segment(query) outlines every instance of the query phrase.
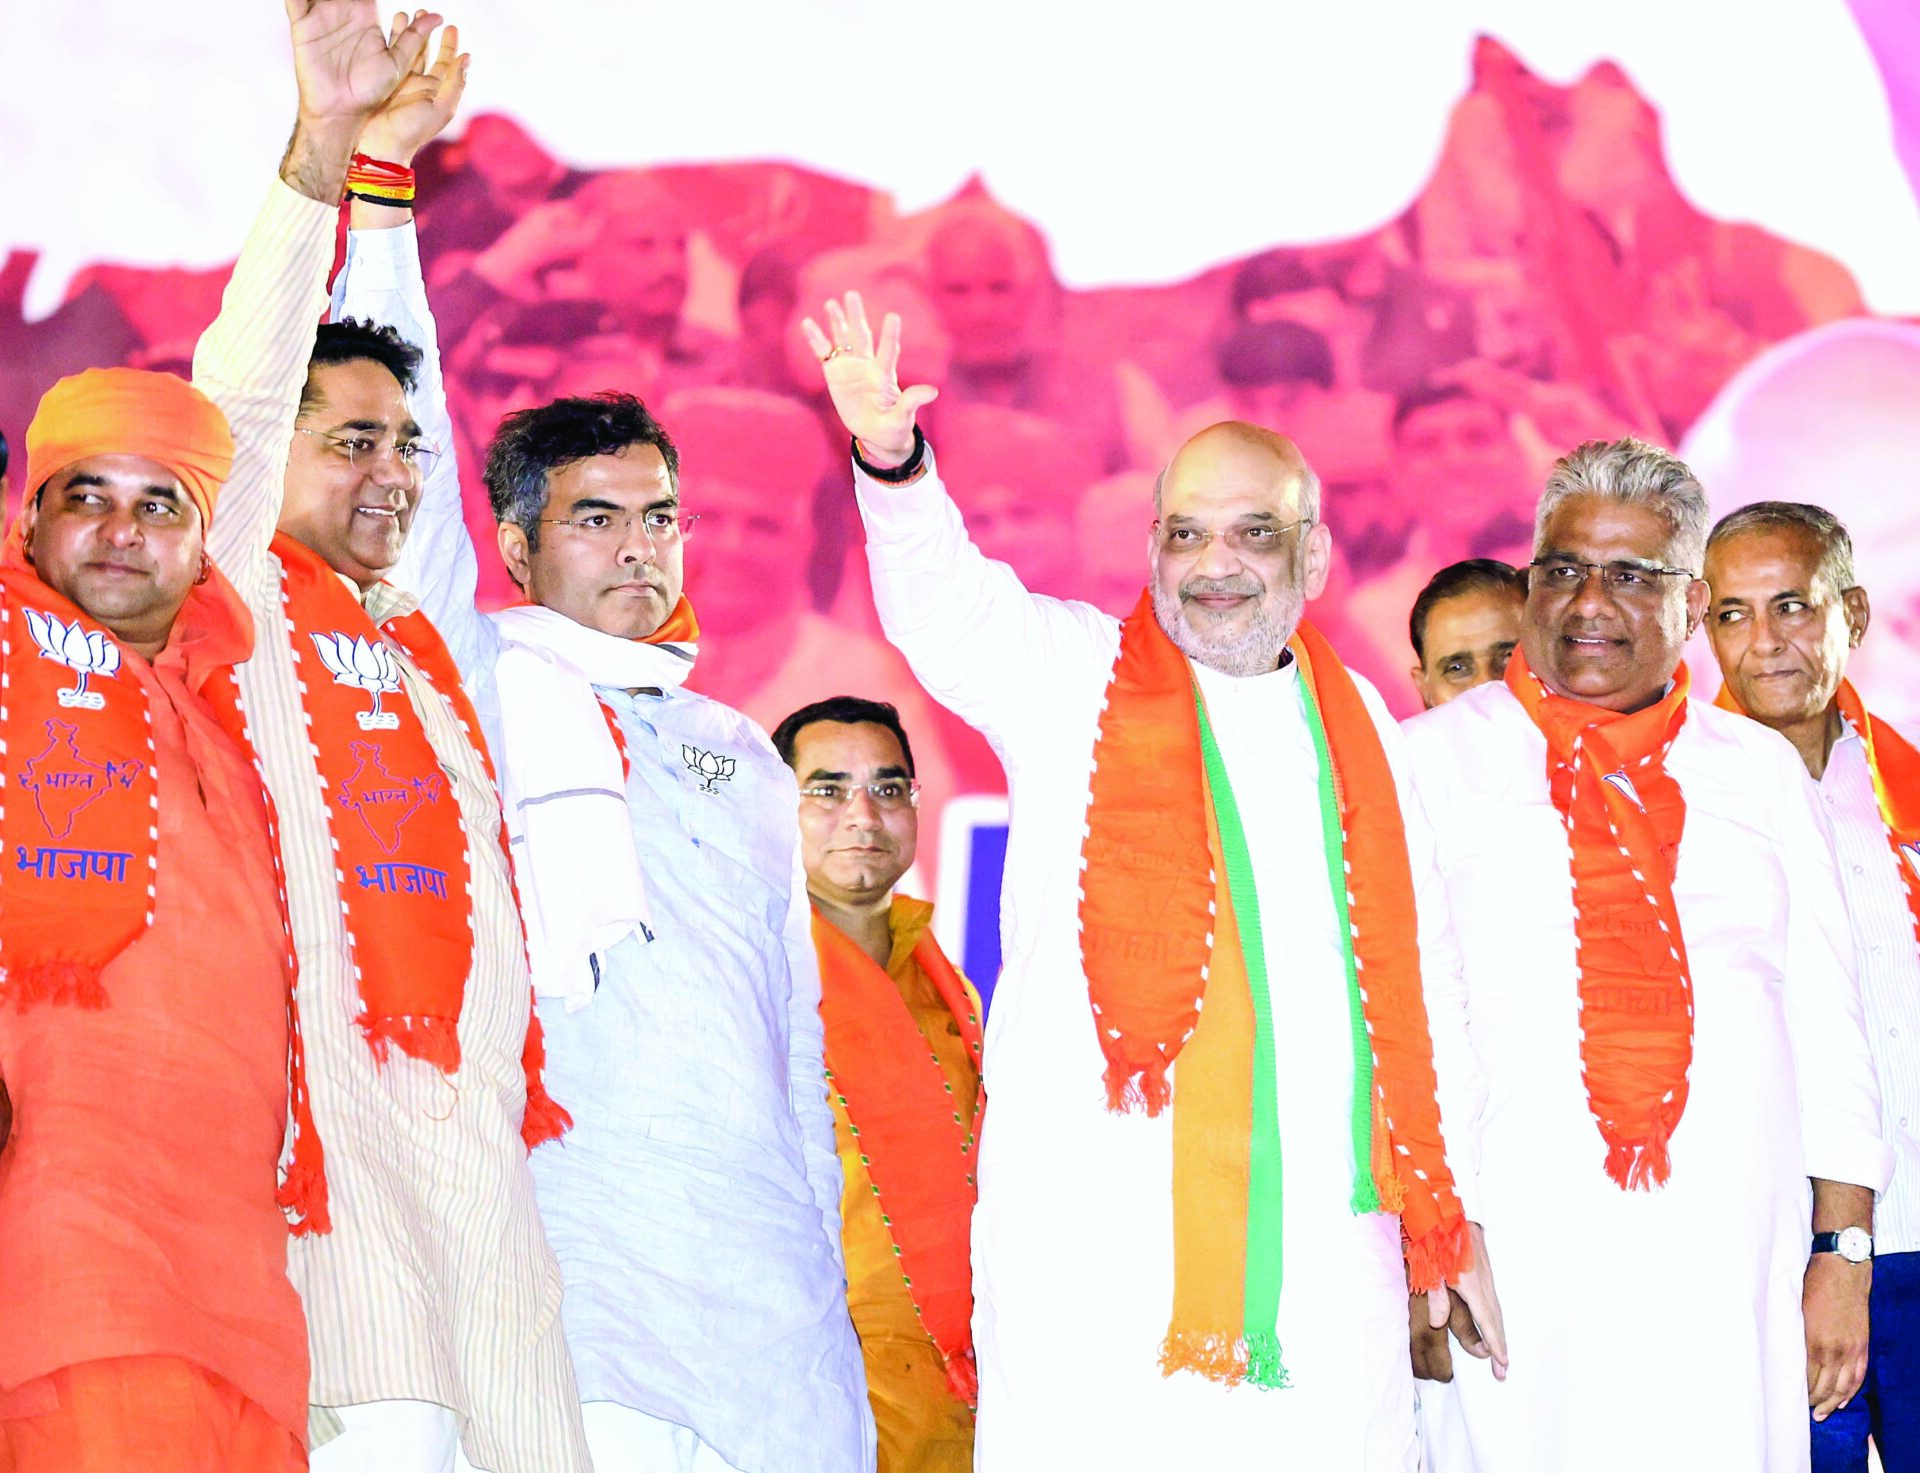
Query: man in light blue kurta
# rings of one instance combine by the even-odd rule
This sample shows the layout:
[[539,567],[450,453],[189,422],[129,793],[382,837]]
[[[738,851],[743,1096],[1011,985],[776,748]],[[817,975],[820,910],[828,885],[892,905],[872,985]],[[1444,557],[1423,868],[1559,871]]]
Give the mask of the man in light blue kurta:
[[[533,1163],[542,1216],[565,1280],[563,1315],[597,1464],[609,1468],[739,1469],[739,1473],[861,1473],[876,1457],[860,1352],[847,1312],[838,1216],[841,1181],[825,1089],[817,969],[798,854],[794,778],[747,717],[680,686],[696,656],[691,617],[680,593],[683,515],[672,442],[634,400],[564,401],[504,429],[488,464],[508,563],[532,604],[485,617],[474,611],[475,553],[464,527],[450,453],[428,475],[398,576],[418,593],[459,660],[501,769],[546,1035],[548,1087],[575,1120],[563,1143]],[[427,352],[414,411],[430,440],[453,444],[412,226],[354,230],[333,311],[390,325]]]

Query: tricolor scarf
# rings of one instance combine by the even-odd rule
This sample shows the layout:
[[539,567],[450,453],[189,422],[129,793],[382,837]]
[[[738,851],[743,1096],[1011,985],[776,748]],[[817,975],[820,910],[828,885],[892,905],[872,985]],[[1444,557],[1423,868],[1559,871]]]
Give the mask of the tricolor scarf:
[[1605,1171],[1621,1188],[1648,1190],[1669,1178],[1669,1141],[1687,1105],[1694,1004],[1686,948],[1672,887],[1686,816],[1684,795],[1665,767],[1666,756],[1686,719],[1690,674],[1682,662],[1665,697],[1640,711],[1622,714],[1551,693],[1516,649],[1506,668],[1505,682],[1546,740],[1550,794],[1568,835],[1575,916],[1582,1068],[1590,1106],[1605,1143]]
[[[361,1005],[356,1021],[379,1060],[391,1045],[450,1074],[461,1065],[458,1023],[474,954],[470,838],[457,799],[406,690],[396,648],[448,703],[492,778],[491,760],[456,665],[430,620],[417,610],[376,624],[342,578],[306,545],[280,533],[271,545],[282,569],[282,605],[334,855],[336,880]],[[544,1040],[531,1010],[522,1054],[528,1100],[521,1132],[529,1148],[557,1136],[571,1122],[544,1091]],[[505,827],[496,838],[505,853]]]
[[[102,980],[106,968],[153,924],[159,874],[157,757],[148,702],[140,680],[122,672],[133,655],[108,630],[39,579],[23,559],[18,521],[0,557],[0,1000],[21,1008],[50,1003],[97,1009],[111,1005]],[[259,768],[239,715],[231,667],[253,649],[253,626],[237,593],[217,570],[192,590],[174,625],[170,642],[184,651],[187,681]],[[289,939],[285,957],[291,1157],[278,1197],[296,1235],[329,1231],[323,1157],[307,1094],[296,995],[296,964]],[[271,849],[279,859],[273,804],[261,779]],[[284,930],[287,923],[284,881],[277,895]]]
[[[1165,1373],[1186,1368],[1226,1383],[1285,1386],[1277,1322],[1282,1276],[1282,1175],[1267,957],[1245,832],[1189,664],[1161,629],[1145,593],[1123,627],[1094,752],[1079,911],[1083,955],[1111,1110],[1174,1108],[1174,1304],[1160,1362]],[[1335,651],[1304,621],[1289,644],[1320,762],[1323,838],[1329,882],[1347,945],[1347,983],[1354,1055],[1352,1209],[1400,1213],[1412,1287],[1432,1288],[1457,1275],[1467,1256],[1465,1221],[1444,1156],[1430,1038],[1421,986],[1414,891],[1394,779],[1368,709]],[[1169,1070],[1185,1056],[1177,1097]]]
[[[1916,944],[1920,946],[1920,752],[1887,722],[1870,715],[1851,683],[1842,679],[1835,698],[1840,713],[1858,734],[1866,757],[1882,822],[1905,889],[1915,926]],[[1743,715],[1747,714],[1729,687],[1723,684],[1716,706]]]
[[[822,1009],[828,1082],[847,1113],[918,1317],[945,1362],[950,1389],[971,1407],[978,1401],[978,1385],[971,1335],[970,1225],[975,1202],[974,1143],[983,1096],[957,1101],[940,1064],[887,971],[815,910],[812,931],[822,970]],[[974,999],[928,931],[912,953],[954,1018],[977,1073],[981,1060],[981,1029]]]

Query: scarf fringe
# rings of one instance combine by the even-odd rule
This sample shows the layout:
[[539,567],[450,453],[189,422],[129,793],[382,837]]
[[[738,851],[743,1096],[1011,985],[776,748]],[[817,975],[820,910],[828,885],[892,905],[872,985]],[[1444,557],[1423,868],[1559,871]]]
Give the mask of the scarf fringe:
[[1123,1059],[1111,1059],[1103,1076],[1109,1112],[1120,1114],[1141,1110],[1150,1117],[1156,1117],[1171,1103],[1171,1087],[1167,1077],[1170,1062],[1162,1058],[1157,1058],[1145,1065],[1134,1065]]
[[1645,1141],[1632,1142],[1609,1137],[1605,1168],[1608,1176],[1625,1190],[1650,1191],[1666,1183],[1670,1174],[1669,1140],[1671,1125],[1664,1116],[1656,1121],[1653,1133]]
[[1438,1225],[1416,1238],[1408,1239],[1404,1246],[1409,1290],[1422,1292],[1432,1290],[1454,1281],[1471,1265],[1471,1248],[1467,1222],[1464,1217],[1457,1217]]
[[557,1139],[574,1124],[568,1112],[548,1095],[542,1079],[535,1074],[528,1077],[528,1096],[521,1129],[523,1142],[529,1152],[545,1142]]
[[13,965],[0,974],[0,1000],[11,1000],[19,1011],[42,1004],[75,1006],[84,1010],[100,1010],[107,1006],[107,998],[102,981],[102,968],[95,964],[66,960],[53,960]]
[[1280,1346],[1276,1331],[1262,1330],[1246,1336],[1247,1384],[1264,1389],[1286,1389],[1290,1387],[1290,1378],[1282,1362]]
[[300,1237],[324,1235],[331,1231],[328,1191],[324,1171],[318,1164],[303,1160],[297,1148],[295,1156],[276,1195],[276,1202],[288,1217],[291,1236]]
[[1350,1210],[1356,1215],[1376,1213],[1383,1209],[1383,1200],[1380,1188],[1371,1171],[1357,1172],[1350,1202]]
[[1243,1339],[1233,1335],[1170,1329],[1160,1348],[1160,1366],[1163,1377],[1169,1377],[1178,1372],[1191,1372],[1216,1383],[1231,1386],[1240,1384],[1247,1375],[1247,1347]]
[[363,1012],[356,1021],[378,1061],[385,1063],[390,1045],[412,1058],[428,1063],[450,1076],[457,1071],[461,1062],[461,1051],[455,1019],[419,1016],[375,1016]]
[[946,1359],[945,1365],[947,1381],[950,1392],[970,1408],[978,1408],[979,1388],[977,1369],[971,1349],[967,1349]]

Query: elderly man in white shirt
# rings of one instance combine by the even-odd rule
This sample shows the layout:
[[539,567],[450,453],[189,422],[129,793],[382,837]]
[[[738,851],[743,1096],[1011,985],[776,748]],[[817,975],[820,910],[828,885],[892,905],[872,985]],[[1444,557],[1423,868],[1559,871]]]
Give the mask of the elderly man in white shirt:
[[1892,1182],[1877,1205],[1871,1242],[1817,1244],[1815,1250],[1857,1258],[1843,1329],[1856,1344],[1863,1304],[1858,1289],[1871,1278],[1869,1352],[1862,1392],[1828,1415],[1815,1411],[1813,1473],[1865,1473],[1870,1436],[1890,1473],[1920,1466],[1920,758],[1911,735],[1872,715],[1846,675],[1851,655],[1868,633],[1872,606],[1856,576],[1849,532],[1827,508],[1797,502],[1761,502],[1739,509],[1718,522],[1708,541],[1704,573],[1711,590],[1707,627],[1725,682],[1718,702],[1778,731],[1795,747],[1816,785],[1834,840],[1856,946],[1863,1003],[1882,1092],[1881,1126],[1896,1158]]
[[1856,1241],[1891,1170],[1832,851],[1800,763],[1776,735],[1690,699],[1680,649],[1705,612],[1706,495],[1672,455],[1636,441],[1584,444],[1556,465],[1539,505],[1522,640],[1503,678],[1406,723],[1415,783],[1432,821],[1464,961],[1470,1026],[1488,1080],[1480,1180],[1514,1357],[1512,1377],[1498,1386],[1472,1361],[1456,1362],[1453,1384],[1422,1387],[1422,1401],[1451,1405],[1466,1433],[1429,1446],[1436,1473],[1614,1473],[1623,1468],[1739,1468],[1745,1473],[1797,1473],[1808,1465],[1807,1399],[1829,1409],[1857,1386],[1864,1340],[1845,1333],[1865,1282],[1839,1254],[1807,1255],[1813,1230]]
[[1413,1470],[1417,1461],[1405,1316],[1407,1284],[1462,1289],[1466,1338],[1504,1370],[1498,1313],[1475,1218],[1476,1072],[1460,1013],[1459,979],[1419,805],[1394,774],[1400,735],[1380,701],[1299,614],[1324,585],[1331,547],[1315,477],[1288,440],[1250,424],[1219,424],[1183,446],[1161,480],[1156,524],[1139,528],[1152,584],[1124,623],[1084,604],[1033,595],[971,542],[913,419],[935,391],[897,384],[901,323],[890,315],[876,341],[856,293],[807,328],[838,412],[854,439],[855,482],[883,627],[933,694],[982,731],[1009,771],[1013,819],[1002,906],[1006,964],[989,1021],[974,1260],[980,1397],[975,1467],[989,1473],[1048,1467],[1251,1467],[1275,1461],[1320,1470]]

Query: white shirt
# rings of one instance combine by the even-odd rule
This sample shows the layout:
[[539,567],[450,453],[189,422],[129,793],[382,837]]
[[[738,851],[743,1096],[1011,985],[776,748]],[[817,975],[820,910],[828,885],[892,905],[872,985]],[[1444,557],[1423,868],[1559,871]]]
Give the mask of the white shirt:
[[1804,768],[1785,740],[1758,724],[1693,701],[1666,763],[1687,804],[1673,890],[1687,949],[1695,1007],[1688,1103],[1671,1140],[1671,1179],[1653,1192],[1626,1192],[1610,1181],[1581,1070],[1574,901],[1567,833],[1549,795],[1546,742],[1509,689],[1496,682],[1406,723],[1412,775],[1433,827],[1464,967],[1472,1033],[1489,1089],[1480,1133],[1483,1222],[1508,1334],[1511,1374],[1496,1384],[1483,1363],[1455,1354],[1452,1386],[1422,1386],[1422,1400],[1456,1397],[1471,1440],[1471,1458],[1456,1462],[1430,1447],[1435,1473],[1616,1473],[1622,1469],[1738,1468],[1743,1473],[1804,1473],[1809,1457],[1801,1283],[1810,1243],[1810,1176],[1882,1188],[1890,1170],[1837,875]]
[[1833,838],[1855,944],[1868,1036],[1881,1086],[1881,1127],[1895,1160],[1892,1182],[1876,1204],[1874,1230],[1877,1254],[1920,1251],[1920,953],[1904,878],[1887,839],[1862,741],[1852,725],[1844,723],[1818,787]]
[[[1352,1065],[1345,979],[1321,837],[1316,759],[1292,669],[1243,680],[1197,671],[1247,830],[1273,990],[1284,1171],[1284,1278],[1278,1325],[1290,1389],[1225,1388],[1190,1373],[1163,1378],[1156,1359],[1170,1319],[1173,1279],[1171,1115],[1110,1114],[1078,937],[1078,869],[1098,715],[1118,647],[1119,623],[1090,606],[1034,596],[972,544],[951,501],[932,473],[898,488],[857,477],[877,604],[886,630],[932,693],[984,733],[1009,771],[1011,823],[1001,910],[1005,963],[985,1037],[986,1108],[974,1226],[975,1338],[982,1384],[976,1455],[979,1473],[1022,1473],[1038,1467],[1310,1468],[1320,1470],[1411,1470],[1415,1465],[1404,1273],[1394,1217],[1350,1213]],[[1429,838],[1409,788],[1402,787],[1450,1161],[1470,1199],[1475,1080]],[[1391,759],[1401,738],[1374,691],[1360,684]]]

